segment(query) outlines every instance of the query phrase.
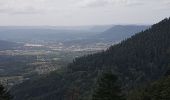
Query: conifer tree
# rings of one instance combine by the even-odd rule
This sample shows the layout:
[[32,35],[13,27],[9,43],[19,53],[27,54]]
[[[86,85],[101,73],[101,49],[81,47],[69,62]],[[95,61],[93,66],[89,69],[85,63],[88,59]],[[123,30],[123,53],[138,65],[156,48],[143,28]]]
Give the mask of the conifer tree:
[[9,92],[7,92],[5,88],[1,85],[0,86],[0,100],[11,100],[11,96],[10,96]]
[[117,82],[117,77],[113,74],[110,72],[106,73],[102,74],[102,75],[97,81],[97,86],[92,96],[92,100],[124,100],[123,97],[122,92],[121,94],[121,89]]

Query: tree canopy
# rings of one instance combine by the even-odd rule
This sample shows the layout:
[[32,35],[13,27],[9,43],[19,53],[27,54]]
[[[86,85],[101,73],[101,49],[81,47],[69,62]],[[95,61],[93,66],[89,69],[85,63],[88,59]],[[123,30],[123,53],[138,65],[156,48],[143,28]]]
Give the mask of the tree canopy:
[[11,100],[12,97],[11,96],[7,90],[2,86],[4,85],[0,85],[0,100]]
[[98,78],[96,89],[95,89],[93,94],[92,96],[92,100],[123,100],[123,96],[121,92],[121,87],[118,85],[117,78],[115,75],[110,72],[106,72],[108,73],[104,72],[102,76]]

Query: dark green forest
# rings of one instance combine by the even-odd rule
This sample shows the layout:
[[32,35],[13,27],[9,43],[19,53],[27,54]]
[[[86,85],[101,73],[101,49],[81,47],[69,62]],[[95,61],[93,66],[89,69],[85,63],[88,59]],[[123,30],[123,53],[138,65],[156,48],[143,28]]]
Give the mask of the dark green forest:
[[105,71],[109,70],[118,77],[117,85],[118,83],[121,87],[122,92],[128,100],[168,100],[170,91],[169,86],[170,79],[169,78],[168,70],[170,70],[170,19],[167,18],[152,26],[148,29],[137,34],[127,39],[116,45],[112,46],[105,51],[77,58],[71,63],[68,66],[50,74],[42,77],[23,82],[23,83],[16,86],[11,89],[11,92],[14,97],[14,100],[91,100],[97,85],[96,84],[99,76]]
[[5,86],[0,85],[0,100],[11,100],[12,98],[12,97],[8,91],[3,87]]
[[166,76],[168,77],[165,77],[157,81],[151,83],[147,85],[134,90],[130,92],[127,98],[129,99],[127,100],[170,100],[170,76]]
[[96,84],[96,87],[93,92],[92,96],[92,100],[125,100],[125,99],[121,91],[121,87],[120,86],[117,82],[118,78],[110,71],[106,71],[108,72],[101,73],[103,74],[99,76],[98,77]]

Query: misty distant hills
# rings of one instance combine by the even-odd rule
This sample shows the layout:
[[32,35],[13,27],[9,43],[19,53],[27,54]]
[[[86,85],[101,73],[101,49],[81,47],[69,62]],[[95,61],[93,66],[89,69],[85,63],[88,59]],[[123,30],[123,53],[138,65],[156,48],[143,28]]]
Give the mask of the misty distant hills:
[[103,32],[112,27],[114,25],[96,25],[92,26],[0,26],[0,29],[7,29],[5,30],[10,29],[14,29],[12,30],[16,29],[14,30],[19,29],[47,29],[62,30],[70,30],[74,31],[72,30],[77,31],[75,30],[84,31],[88,31],[99,32]]
[[123,40],[132,36],[133,35],[134,35],[139,32],[140,32],[149,28],[149,26],[145,25],[118,25],[114,26],[109,29],[105,31],[101,34],[97,36],[96,37],[96,38],[106,41],[111,41],[115,42]]
[[81,33],[79,31],[66,30],[62,30],[48,29],[1,29],[0,32],[1,37],[0,39],[3,39],[13,41],[30,41],[32,40],[37,41],[42,40],[49,41],[54,40],[58,41],[71,40],[77,39],[83,37],[83,36],[85,32],[81,32],[82,33],[81,34],[77,34],[77,33]]
[[65,27],[47,26],[1,26],[0,29],[0,40],[18,41],[32,41],[30,40],[37,41],[41,40],[48,41],[66,41],[77,40],[87,38],[100,33],[106,30],[111,27],[111,25],[107,25],[105,26],[85,26],[69,27]]
[[[80,44],[84,45],[88,44],[103,43],[107,43],[111,44],[109,43],[113,44],[117,43],[134,35],[137,33],[147,29],[151,26],[148,25],[117,25],[113,26],[104,31],[99,33],[100,34],[95,34],[90,37],[87,37],[83,39],[79,40],[75,40],[67,42],[66,44],[70,44],[71,45],[76,44]],[[98,28],[100,31],[99,27],[95,27],[93,28]],[[101,26],[100,28],[102,28]]]
[[64,27],[46,26],[1,26],[0,29],[0,40],[17,41],[17,42],[24,41],[36,41],[34,42],[41,41],[61,41],[59,42],[68,41],[85,41],[94,42],[103,41],[103,40],[107,42],[108,41],[119,41],[131,36],[138,32],[139,32],[148,28],[148,26],[128,25],[125,26],[121,25],[114,26],[112,25],[106,25],[100,26],[100,25],[98,26],[90,26]]

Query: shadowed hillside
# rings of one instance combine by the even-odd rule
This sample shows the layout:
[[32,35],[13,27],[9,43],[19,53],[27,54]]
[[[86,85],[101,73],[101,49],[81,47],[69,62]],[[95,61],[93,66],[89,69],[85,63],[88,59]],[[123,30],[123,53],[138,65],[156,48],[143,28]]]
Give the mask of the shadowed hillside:
[[150,81],[158,79],[165,74],[167,70],[170,63],[170,19],[164,19],[164,20],[152,26],[151,28],[141,32],[122,42],[116,45],[112,46],[107,50],[102,52],[77,58],[66,68],[39,79],[30,80],[23,83],[13,88],[11,91],[15,97],[15,100],[56,100],[69,100],[70,95],[73,96],[78,96],[78,100],[90,100],[93,89],[95,86],[96,79],[99,74],[103,71],[108,69],[113,71],[119,78],[122,85],[123,90],[125,91],[146,83]]

